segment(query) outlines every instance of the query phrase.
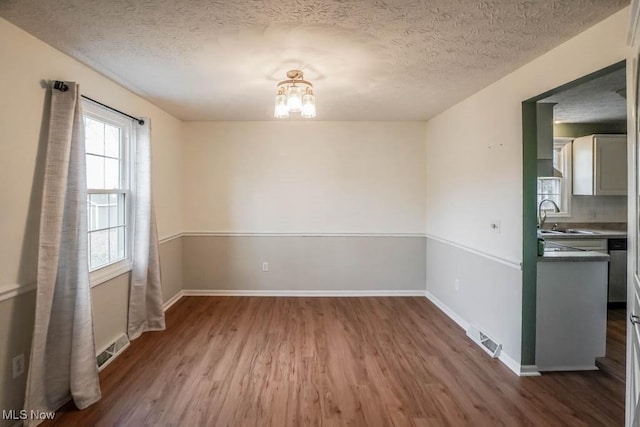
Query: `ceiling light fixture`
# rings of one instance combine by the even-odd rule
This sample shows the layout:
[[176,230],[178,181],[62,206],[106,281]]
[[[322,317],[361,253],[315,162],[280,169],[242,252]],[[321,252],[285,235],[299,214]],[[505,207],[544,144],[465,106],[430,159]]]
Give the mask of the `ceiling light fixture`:
[[316,117],[315,97],[312,84],[304,79],[303,71],[298,70],[291,70],[286,73],[288,79],[277,83],[277,94],[275,98],[275,104],[274,117],[279,118],[288,118],[290,113],[300,113],[303,118],[312,118]]

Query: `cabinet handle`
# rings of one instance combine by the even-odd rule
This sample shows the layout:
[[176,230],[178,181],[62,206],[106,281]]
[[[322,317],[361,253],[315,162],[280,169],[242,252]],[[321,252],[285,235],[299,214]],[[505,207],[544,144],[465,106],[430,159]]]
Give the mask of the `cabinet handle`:
[[632,314],[630,316],[630,322],[635,325],[636,324],[640,324],[640,317],[636,315]]

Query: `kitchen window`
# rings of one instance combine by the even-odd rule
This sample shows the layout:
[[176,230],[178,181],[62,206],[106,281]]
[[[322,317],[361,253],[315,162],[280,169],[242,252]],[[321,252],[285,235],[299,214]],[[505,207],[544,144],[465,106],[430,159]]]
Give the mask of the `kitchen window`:
[[554,139],[553,165],[562,175],[562,177],[542,177],[537,179],[537,207],[543,199],[553,200],[560,208],[560,212],[555,212],[552,203],[546,203],[542,206],[542,210],[545,211],[548,217],[566,217],[570,216],[571,188],[571,140],[564,140]]
[[96,285],[130,270],[132,265],[131,248],[131,231],[133,203],[131,195],[132,181],[132,142],[133,134],[132,121],[90,102],[83,102],[85,135],[87,183],[88,195],[87,199],[88,219],[88,260],[92,286]]

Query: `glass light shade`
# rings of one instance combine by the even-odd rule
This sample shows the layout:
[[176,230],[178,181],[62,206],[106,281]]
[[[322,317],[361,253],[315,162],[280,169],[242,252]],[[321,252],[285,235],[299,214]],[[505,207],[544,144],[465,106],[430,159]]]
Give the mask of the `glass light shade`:
[[300,112],[302,107],[302,92],[300,87],[295,85],[290,85],[287,91],[287,105],[289,112]]
[[314,118],[316,115],[315,96],[312,94],[305,94],[302,99],[302,105],[301,116],[305,118]]
[[287,97],[283,94],[279,95],[276,95],[275,100],[274,118],[285,118],[289,117],[289,110],[287,106]]

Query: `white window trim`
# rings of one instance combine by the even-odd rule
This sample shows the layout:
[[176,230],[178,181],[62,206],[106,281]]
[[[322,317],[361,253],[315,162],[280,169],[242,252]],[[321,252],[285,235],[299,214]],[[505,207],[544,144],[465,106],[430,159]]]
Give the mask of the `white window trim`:
[[560,212],[546,211],[546,218],[567,218],[571,217],[572,178],[572,138],[554,138],[554,149],[560,148],[563,152],[562,160],[563,168],[563,176],[561,188],[562,207],[565,209]]
[[[133,193],[135,175],[133,170],[135,147],[135,141],[132,121],[120,115],[94,103],[89,101],[83,100],[83,114],[111,124],[120,127],[124,126],[129,129],[126,145],[126,149],[123,162],[126,169],[127,188],[113,191],[105,190],[92,191],[87,193],[97,193],[101,192],[110,193],[120,191],[128,194],[125,199],[126,221],[126,239],[125,258],[89,271],[90,281],[90,285],[92,288],[131,271],[133,267],[133,229],[134,211],[135,207]],[[87,256],[87,264],[90,260]]]
[[131,259],[124,259],[107,265],[90,272],[90,284],[92,288],[129,272],[132,271],[133,264]]

